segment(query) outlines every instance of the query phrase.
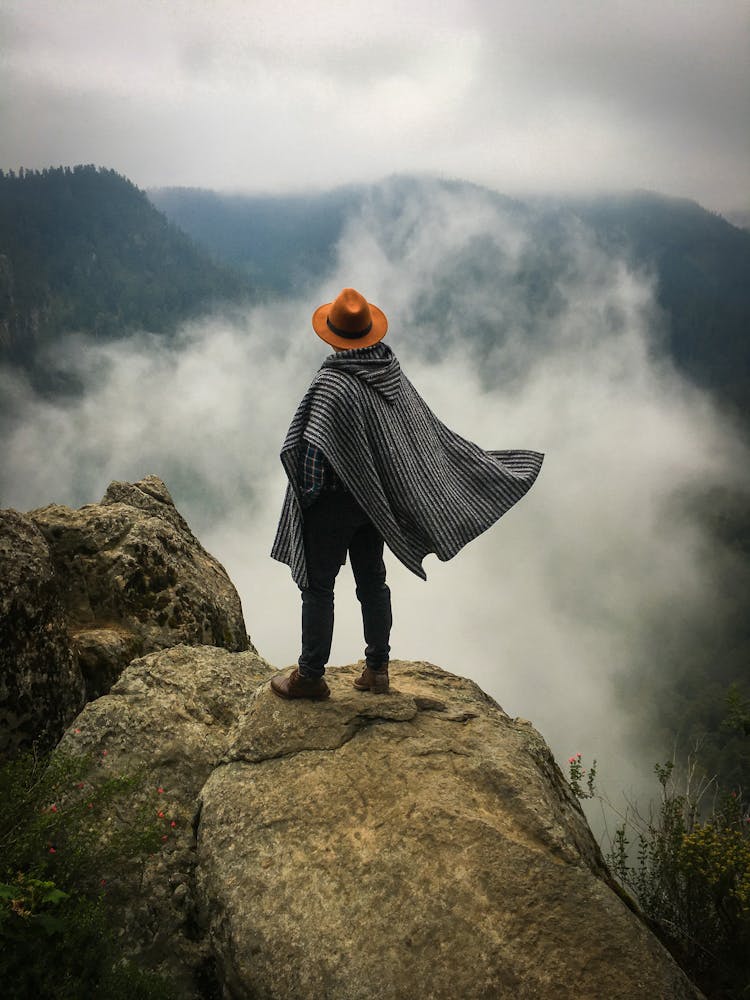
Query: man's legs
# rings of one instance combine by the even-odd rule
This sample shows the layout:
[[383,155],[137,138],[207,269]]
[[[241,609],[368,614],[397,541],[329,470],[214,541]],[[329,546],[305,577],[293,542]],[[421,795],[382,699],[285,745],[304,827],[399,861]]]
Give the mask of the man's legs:
[[301,675],[314,678],[323,677],[330,653],[334,622],[334,585],[340,567],[344,564],[348,550],[362,612],[367,664],[376,669],[388,664],[390,651],[389,640],[392,622],[390,592],[385,582],[386,571],[383,559],[383,539],[351,495],[345,489],[325,492],[304,514],[303,534],[309,586],[302,589],[302,650],[297,664]]
[[386,583],[386,571],[383,559],[384,539],[368,519],[352,536],[349,546],[350,560],[356,583],[356,595],[361,605],[365,640],[367,644],[365,654],[367,666],[377,670],[388,664],[390,649],[389,641],[392,622],[390,591]]
[[308,586],[301,589],[302,605],[302,648],[298,663],[299,674],[309,677],[322,677],[330,655],[334,621],[334,587],[337,574],[345,560],[351,528],[347,524],[343,490],[324,492],[304,513],[303,533],[308,580]]

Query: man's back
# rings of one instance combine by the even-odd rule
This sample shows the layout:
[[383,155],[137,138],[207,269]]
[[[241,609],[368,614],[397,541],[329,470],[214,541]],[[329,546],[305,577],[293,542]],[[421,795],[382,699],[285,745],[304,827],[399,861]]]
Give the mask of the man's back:
[[522,450],[486,451],[449,429],[438,419],[402,371],[394,352],[382,340],[388,325],[384,314],[353,289],[344,289],[337,299],[318,308],[313,315],[313,330],[336,351],[325,359],[295,413],[280,453],[289,482],[271,555],[289,566],[302,594],[302,652],[292,675],[272,679],[272,687],[281,697],[322,699],[331,694],[323,678],[333,635],[333,591],[338,570],[349,555],[362,608],[366,666],[355,684],[360,690],[387,692],[391,606],[383,554],[385,544],[409,570],[426,580],[422,559],[431,552],[444,562],[497,521],[528,491],[538,474],[544,457],[538,452]]

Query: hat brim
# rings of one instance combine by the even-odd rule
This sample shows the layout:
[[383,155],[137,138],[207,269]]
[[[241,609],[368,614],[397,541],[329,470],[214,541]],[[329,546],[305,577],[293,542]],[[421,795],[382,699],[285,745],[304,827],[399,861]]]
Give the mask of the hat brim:
[[315,332],[321,339],[331,346],[341,349],[353,349],[371,346],[382,340],[388,330],[388,322],[384,313],[375,305],[369,302],[372,326],[366,335],[356,338],[348,338],[337,335],[328,327],[327,321],[333,301],[319,306],[312,315],[312,325]]

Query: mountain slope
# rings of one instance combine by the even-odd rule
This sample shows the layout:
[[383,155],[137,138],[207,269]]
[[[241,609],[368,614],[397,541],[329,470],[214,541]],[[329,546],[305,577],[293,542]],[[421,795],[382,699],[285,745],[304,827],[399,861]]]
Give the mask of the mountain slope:
[[[554,308],[555,282],[564,264],[556,254],[571,223],[583,224],[609,254],[626,257],[633,267],[655,274],[657,299],[668,323],[667,349],[678,367],[700,385],[708,387],[730,405],[742,410],[750,397],[750,281],[750,234],[690,201],[645,192],[576,199],[541,198],[525,204],[464,182],[422,181],[418,178],[398,177],[370,187],[351,187],[305,196],[225,196],[206,190],[170,188],[149,192],[151,199],[171,219],[219,259],[244,270],[269,292],[285,294],[322,277],[335,261],[336,247],[347,222],[368,207],[393,220],[408,216],[410,203],[445,192],[464,191],[470,198],[479,194],[520,220],[533,235],[534,251],[516,280],[524,286],[519,292],[533,314]],[[493,281],[493,248],[478,245],[456,260],[456,273],[436,275],[439,297],[446,300],[464,272]]]
[[163,188],[147,192],[155,206],[217,259],[240,270],[269,291],[285,294],[322,278],[335,262],[335,248],[346,217],[360,206],[366,189],[361,187],[346,187],[321,194],[266,196],[220,194],[211,190],[192,188]]
[[112,170],[80,166],[0,175],[0,358],[32,366],[39,348],[74,330],[106,339],[135,328],[159,333],[172,329],[177,321],[223,299],[239,297],[247,292],[247,283],[225,267],[217,265],[159,213],[139,189]]
[[693,202],[644,192],[570,202],[575,213],[595,230],[604,246],[612,252],[627,252],[636,265],[653,268],[658,278],[657,292],[659,303],[670,315],[670,351],[677,364],[698,382],[721,392],[738,403],[748,399],[750,386],[750,232],[738,228]]

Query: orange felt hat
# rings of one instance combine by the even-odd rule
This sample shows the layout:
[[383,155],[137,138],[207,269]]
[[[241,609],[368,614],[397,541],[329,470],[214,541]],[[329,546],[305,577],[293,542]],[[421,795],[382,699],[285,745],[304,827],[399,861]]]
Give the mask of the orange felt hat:
[[365,298],[353,288],[344,288],[334,301],[320,306],[313,312],[312,325],[317,335],[328,344],[340,349],[350,349],[371,346],[380,341],[387,333],[388,323],[385,314],[376,306],[367,302]]

